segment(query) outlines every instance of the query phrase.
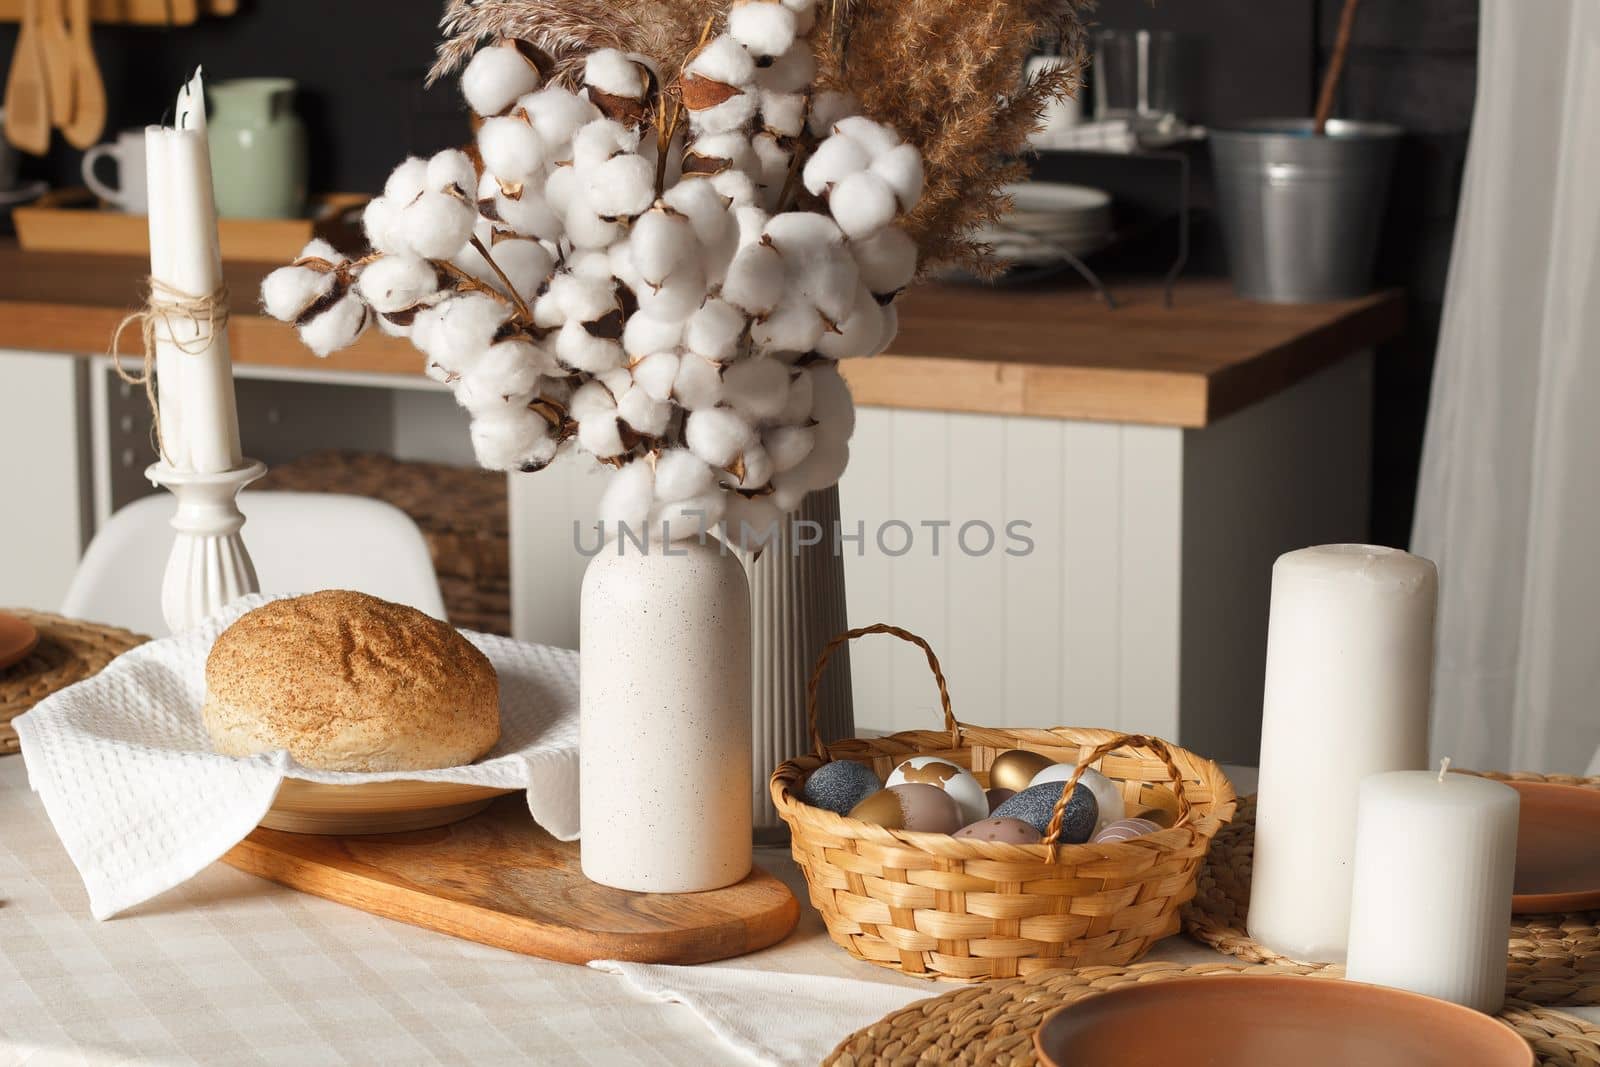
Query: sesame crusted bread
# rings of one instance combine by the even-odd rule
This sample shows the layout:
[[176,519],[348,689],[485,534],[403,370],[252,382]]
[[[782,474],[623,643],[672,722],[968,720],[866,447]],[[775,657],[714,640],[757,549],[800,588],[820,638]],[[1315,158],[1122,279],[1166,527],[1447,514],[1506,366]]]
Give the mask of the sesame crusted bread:
[[218,753],[242,756],[285,748],[298,763],[316,769],[371,772],[441,768],[468,764],[488,752],[499,738],[498,681],[489,659],[450,626],[415,609],[354,591],[332,590],[270,602],[242,616],[218,637],[207,659],[204,723]]

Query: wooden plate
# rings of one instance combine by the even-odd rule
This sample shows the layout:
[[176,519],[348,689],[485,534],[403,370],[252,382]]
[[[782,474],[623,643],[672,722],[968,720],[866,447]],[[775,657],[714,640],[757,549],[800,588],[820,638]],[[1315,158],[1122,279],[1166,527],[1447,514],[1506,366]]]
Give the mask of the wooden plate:
[[1513,911],[1519,914],[1583,911],[1600,907],[1600,790],[1552,783],[1507,781],[1521,796],[1513,903]]
[[291,778],[285,779],[261,827],[294,833],[353,835],[397,833],[447,825],[480,812],[497,796],[518,791],[472,785],[427,781],[389,781],[344,785],[317,783]]
[[21,661],[36,647],[39,639],[38,630],[28,621],[10,613],[0,612],[0,669],[5,669]]
[[1039,1060],[1051,1067],[1123,1067],[1130,1064],[1203,1064],[1215,1067],[1461,1067],[1533,1067],[1533,1049],[1511,1028],[1490,1017],[1455,1004],[1399,990],[1338,980],[1283,976],[1228,976],[1179,979],[1127,986],[1058,1009],[1046,1016],[1034,1037]]

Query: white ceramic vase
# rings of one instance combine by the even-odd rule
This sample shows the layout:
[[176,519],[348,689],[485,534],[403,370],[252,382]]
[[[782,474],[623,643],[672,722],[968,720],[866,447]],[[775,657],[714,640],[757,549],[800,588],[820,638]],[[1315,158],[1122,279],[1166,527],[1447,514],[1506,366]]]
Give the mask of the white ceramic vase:
[[580,635],[581,678],[580,781],[581,867],[590,880],[621,889],[645,892],[697,892],[729,885],[743,879],[751,868],[751,761],[750,594],[742,563],[719,540],[709,537],[641,547],[626,539],[607,544],[588,565],[582,585]]

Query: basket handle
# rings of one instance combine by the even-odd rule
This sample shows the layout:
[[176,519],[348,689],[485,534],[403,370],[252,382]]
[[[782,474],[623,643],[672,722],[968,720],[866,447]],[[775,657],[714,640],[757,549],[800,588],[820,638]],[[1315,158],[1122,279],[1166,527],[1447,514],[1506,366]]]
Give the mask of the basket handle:
[[1146,735],[1120,734],[1097,746],[1079,760],[1055,805],[1043,842],[1049,848],[1048,861],[1052,863],[1056,861],[1064,814],[1071,796],[1084,772],[1092,762],[1117,749],[1125,747],[1142,747],[1150,749],[1161,759],[1171,778],[1178,807],[1174,829],[1188,821],[1191,810],[1190,803],[1185,793],[1184,781],[1167,743],[1160,738]]
[[922,649],[937,685],[943,712],[945,727],[951,734],[953,749],[960,746],[960,725],[954,717],[946,680],[937,657],[928,642],[923,638],[904,629],[884,623],[850,629],[832,638],[820,653],[807,684],[807,713],[810,737],[817,757],[824,762],[829,761],[818,723],[818,691],[828,661],[836,650],[855,638],[872,634],[887,634],[916,645]]

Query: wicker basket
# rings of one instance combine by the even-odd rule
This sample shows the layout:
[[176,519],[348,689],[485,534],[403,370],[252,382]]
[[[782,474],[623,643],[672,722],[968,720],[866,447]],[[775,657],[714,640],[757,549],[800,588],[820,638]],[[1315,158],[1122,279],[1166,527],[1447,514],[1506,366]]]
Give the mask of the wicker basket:
[[[769,781],[774,805],[791,830],[793,853],[833,940],[858,958],[920,977],[965,981],[1015,977],[1053,968],[1127,964],[1141,958],[1154,942],[1180,930],[1179,907],[1195,895],[1197,875],[1210,840],[1231,817],[1236,803],[1233,788],[1217,764],[1155,738],[1096,729],[1004,729],[964,725],[955,719],[942,671],[928,642],[900,628],[879,624],[842,633],[824,649],[809,682],[808,711],[816,754],[782,763]],[[805,804],[800,794],[807,775],[826,762],[845,758],[870,765],[882,778],[908,755],[934,754],[971,769],[984,784],[995,756],[1016,747],[1099,771],[1120,784],[1129,809],[1162,808],[1174,813],[1173,827],[1121,843],[1055,845],[1063,805],[1058,805],[1046,844],[1012,845],[883,828]],[[831,653],[850,639],[876,633],[890,634],[922,647],[939,688],[946,728],[824,744],[816,728],[817,685]]]

